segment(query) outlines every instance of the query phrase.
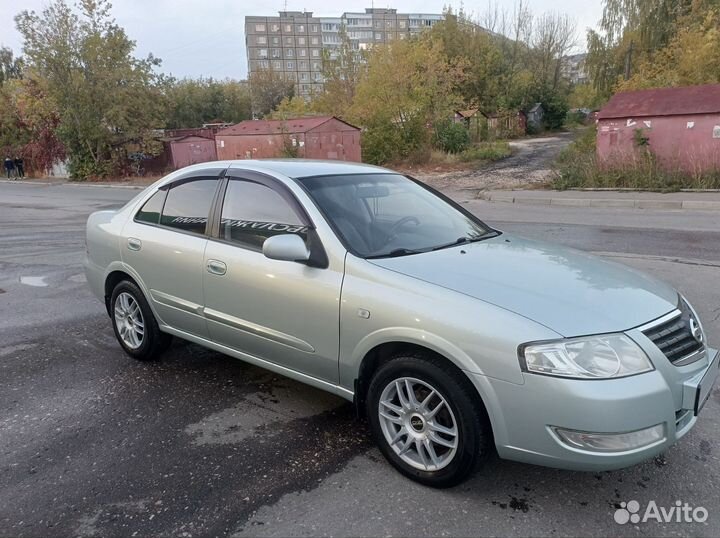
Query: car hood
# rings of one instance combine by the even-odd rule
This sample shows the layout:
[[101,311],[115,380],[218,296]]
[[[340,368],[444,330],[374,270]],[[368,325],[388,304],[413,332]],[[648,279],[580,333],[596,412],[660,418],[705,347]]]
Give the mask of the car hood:
[[678,293],[667,285],[636,270],[580,251],[506,234],[479,242],[410,256],[370,260],[374,264],[493,304],[533,320],[564,336],[575,336],[627,330],[655,319],[673,310],[678,304]]

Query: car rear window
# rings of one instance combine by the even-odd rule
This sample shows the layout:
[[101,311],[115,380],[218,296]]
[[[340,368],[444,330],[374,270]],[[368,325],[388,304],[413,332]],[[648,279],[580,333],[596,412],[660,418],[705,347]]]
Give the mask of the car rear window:
[[160,190],[148,199],[136,215],[135,220],[140,222],[144,222],[152,224],[158,224],[160,221],[160,217],[167,192],[168,191]]

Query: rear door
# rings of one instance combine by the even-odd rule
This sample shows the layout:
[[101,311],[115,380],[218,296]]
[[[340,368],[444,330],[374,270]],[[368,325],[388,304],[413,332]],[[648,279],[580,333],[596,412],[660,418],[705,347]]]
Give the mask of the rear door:
[[339,301],[343,276],[342,267],[312,267],[306,264],[268,259],[262,253],[263,241],[272,235],[290,233],[299,235],[313,248],[322,248],[307,215],[289,190],[281,182],[260,174],[229,170],[235,175],[226,179],[227,186],[220,206],[219,225],[205,251],[205,313],[211,339],[221,344],[316,378],[334,383],[338,381]]
[[140,277],[148,290],[149,298],[162,322],[172,327],[199,337],[207,338],[208,332],[202,310],[204,302],[202,282],[204,271],[203,267],[204,255],[207,244],[206,228],[218,184],[218,170],[210,170],[203,173],[186,177],[161,189],[147,201],[124,230],[123,261],[134,269]]

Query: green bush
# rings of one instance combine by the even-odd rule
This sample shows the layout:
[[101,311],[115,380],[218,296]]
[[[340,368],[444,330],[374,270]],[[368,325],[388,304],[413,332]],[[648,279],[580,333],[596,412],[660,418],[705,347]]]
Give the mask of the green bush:
[[380,165],[396,159],[398,152],[398,148],[402,143],[402,138],[399,131],[391,126],[377,126],[369,128],[362,133],[362,153],[363,161],[372,164]]
[[407,121],[402,126],[392,122],[385,122],[370,126],[362,133],[362,149],[363,161],[372,164],[384,164],[390,162],[394,162],[410,158],[415,158],[419,155],[425,155],[429,153],[429,139],[426,127],[419,121]]
[[445,125],[437,128],[435,144],[438,148],[448,153],[456,154],[462,152],[467,149],[470,143],[470,135],[467,128],[461,123],[449,122]]
[[568,112],[565,119],[564,126],[568,128],[580,127],[588,123],[588,119],[586,115],[578,111],[573,112]]
[[611,166],[599,166],[596,155],[596,128],[589,128],[574,142],[560,153],[555,163],[555,177],[552,184],[554,188],[562,190],[572,188],[619,188],[642,189],[661,191],[676,191],[683,188],[720,188],[720,170],[691,174],[678,170],[669,170],[659,164],[655,156],[646,144],[639,143],[641,136],[637,136],[636,143],[638,149],[637,158]]
[[528,124],[526,128],[526,134],[530,136],[532,136],[539,135],[543,130],[541,126],[536,125],[532,124]]
[[556,130],[562,128],[563,126],[569,109],[567,100],[558,96],[554,96],[543,103],[544,110],[543,121],[545,128],[549,130]]

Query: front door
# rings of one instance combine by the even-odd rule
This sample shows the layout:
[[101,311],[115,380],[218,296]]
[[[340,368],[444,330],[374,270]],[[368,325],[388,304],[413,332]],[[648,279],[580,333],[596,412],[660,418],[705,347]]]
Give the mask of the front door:
[[253,175],[251,180],[238,177],[229,178],[222,206],[218,237],[209,240],[205,253],[205,272],[204,276],[205,314],[211,339],[221,344],[302,373],[333,383],[338,382],[339,321],[339,302],[343,273],[329,268],[319,268],[300,263],[267,259],[262,252],[262,244],[268,236],[285,233],[298,234],[307,240],[312,231],[311,224],[286,186],[264,176]]

